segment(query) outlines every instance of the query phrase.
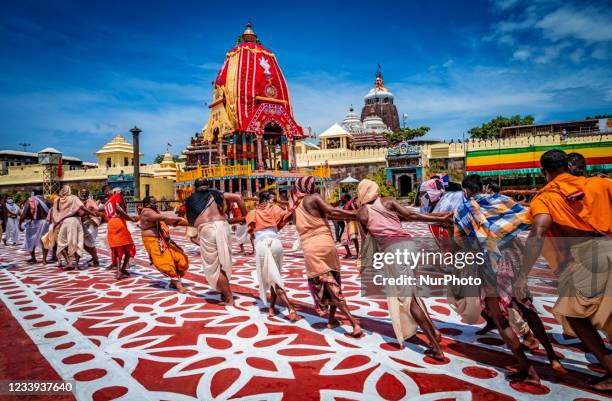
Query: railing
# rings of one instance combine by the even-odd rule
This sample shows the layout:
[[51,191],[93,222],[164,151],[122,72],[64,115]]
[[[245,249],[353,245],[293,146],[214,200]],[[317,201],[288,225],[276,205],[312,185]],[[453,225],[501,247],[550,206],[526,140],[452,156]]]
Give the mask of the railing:
[[[176,182],[192,181],[199,178],[219,178],[235,176],[249,176],[257,175],[256,171],[254,172],[250,164],[246,165],[228,165],[204,167],[200,166],[193,170],[181,172],[177,171]],[[273,176],[296,176],[311,175],[322,178],[331,178],[331,166],[322,165],[312,168],[299,168],[290,171],[286,171],[275,169],[271,171]]]
[[177,172],[177,182],[194,180],[198,178],[208,178],[244,175],[248,176],[252,175],[252,169],[250,164],[246,165],[239,165],[225,166],[227,165],[205,167],[199,166],[194,170],[182,172]]

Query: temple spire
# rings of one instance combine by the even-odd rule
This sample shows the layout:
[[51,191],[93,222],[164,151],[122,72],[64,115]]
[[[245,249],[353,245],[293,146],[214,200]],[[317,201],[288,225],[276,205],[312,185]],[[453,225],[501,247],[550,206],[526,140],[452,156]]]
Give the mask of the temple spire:
[[238,42],[241,43],[251,43],[258,42],[257,36],[253,30],[252,27],[252,23],[248,22],[244,31],[240,36]]
[[376,76],[375,81],[375,90],[379,91],[380,90],[386,90],[384,86],[383,76],[381,70],[381,65],[377,63],[377,68],[375,76]]

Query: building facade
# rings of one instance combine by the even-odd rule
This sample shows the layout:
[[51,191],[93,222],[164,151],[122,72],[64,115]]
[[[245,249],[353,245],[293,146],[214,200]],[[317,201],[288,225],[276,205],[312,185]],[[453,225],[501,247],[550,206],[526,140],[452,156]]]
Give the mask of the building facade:
[[[5,175],[9,173],[9,167],[17,167],[38,164],[38,153],[13,150],[0,150],[0,175]],[[79,158],[68,156],[62,156],[62,164],[64,169],[71,170],[81,169],[84,164]]]
[[[61,174],[57,178],[60,184],[69,184],[74,188],[87,188],[95,193],[99,191],[103,185],[108,184],[125,188],[128,196],[133,193],[134,181],[133,177],[134,169],[132,163],[132,145],[126,141],[121,135],[117,135],[108,143],[103,146],[96,154],[101,164],[83,162],[79,159],[60,155],[63,162]],[[173,162],[171,157],[167,152],[163,162],[159,164],[140,165],[140,193],[144,195],[153,195],[160,199],[170,200],[175,198],[174,187],[174,177],[182,165]],[[6,175],[0,175],[0,192],[30,192],[34,189],[43,187],[45,171],[45,166],[38,163],[38,154],[33,154],[37,156],[35,163],[8,165]],[[79,164],[74,164],[77,159]],[[61,152],[51,149],[57,153]]]

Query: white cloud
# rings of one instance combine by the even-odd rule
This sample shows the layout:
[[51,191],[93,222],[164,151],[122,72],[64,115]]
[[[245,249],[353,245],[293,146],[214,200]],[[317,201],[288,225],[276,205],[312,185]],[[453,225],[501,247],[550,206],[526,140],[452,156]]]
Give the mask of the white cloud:
[[536,26],[541,29],[546,37],[556,41],[564,39],[576,39],[588,42],[604,42],[612,40],[612,14],[609,9],[603,9],[591,7],[586,7],[578,9],[571,6],[564,6],[545,16],[541,20],[537,22]]
[[540,48],[538,53],[534,60],[537,64],[545,64],[549,63],[558,59],[561,54],[563,50],[570,46],[568,43],[561,43],[559,44]]
[[592,51],[591,55],[594,59],[601,60],[605,60],[610,58],[610,54],[605,48],[601,47],[597,47]]
[[498,43],[501,44],[511,46],[515,44],[516,42],[515,38],[512,36],[508,34],[504,34],[500,36],[499,35]]
[[510,9],[514,7],[520,3],[520,0],[493,0],[492,2],[495,9],[502,10],[502,11]]
[[358,115],[363,105],[363,96],[369,91],[370,87],[367,79],[362,83],[357,84],[337,76],[324,72],[315,72],[302,75],[288,80],[288,84],[295,117],[298,123],[307,131],[309,127],[318,134],[336,122],[341,122],[348,111],[352,104]]
[[[0,106],[4,111],[0,129],[4,133],[16,133],[33,144],[33,149],[49,146],[54,146],[67,154],[77,156],[87,161],[95,160],[94,152],[118,133],[130,137],[128,130],[135,125],[143,130],[141,144],[144,160],[150,161],[159,153],[163,153],[166,143],[172,143],[177,153],[186,146],[191,135],[201,129],[208,115],[203,104],[198,99],[210,96],[202,88],[194,86],[183,86],[175,84],[161,84],[150,81],[128,80],[123,84],[119,83],[102,91],[71,90],[47,92],[32,92],[14,95],[5,95],[0,98]],[[18,141],[9,135],[2,135],[0,147],[15,148]],[[117,97],[118,92],[129,90],[132,97],[139,100],[124,100]],[[156,94],[154,88],[160,89]]]
[[442,65],[443,67],[448,68],[452,67],[454,64],[454,60],[450,59],[448,60],[444,63]]
[[218,71],[221,67],[222,65],[216,62],[207,62],[200,64],[196,65],[196,67],[207,71]]
[[529,48],[524,47],[519,49],[518,49],[513,53],[513,57],[514,59],[523,61],[528,59],[531,55],[531,52]]
[[[567,56],[573,60],[583,59],[587,57],[597,59],[604,59],[612,41],[612,12],[609,8],[590,6],[585,7],[569,5],[553,1],[533,1],[527,8],[515,7],[505,7],[506,2],[502,1],[496,8],[505,10],[504,18],[493,25],[489,34],[482,39],[488,42],[495,41],[500,45],[512,48],[512,58],[518,60],[526,60],[531,59],[540,64],[545,64],[557,59],[565,51],[575,56]],[[532,49],[528,54],[524,49],[526,43]]]
[[578,63],[582,61],[585,54],[585,53],[584,49],[580,48],[576,48],[570,55],[570,58],[573,62]]

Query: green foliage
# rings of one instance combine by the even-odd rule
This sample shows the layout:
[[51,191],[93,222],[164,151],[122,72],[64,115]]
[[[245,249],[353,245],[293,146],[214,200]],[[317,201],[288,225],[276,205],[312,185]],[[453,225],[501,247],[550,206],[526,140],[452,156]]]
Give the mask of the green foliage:
[[430,166],[424,169],[424,176],[429,178],[432,174],[439,173],[446,173],[449,177],[450,181],[459,183],[463,180],[464,176],[464,172],[454,169],[448,169],[444,162],[440,161],[432,160]]
[[367,178],[377,183],[380,189],[381,196],[386,197],[388,196],[393,197],[397,197],[398,195],[396,188],[388,184],[386,179],[385,172],[385,168],[381,168],[377,171],[369,174],[366,178]]
[[600,114],[602,115],[588,116],[587,115],[586,119],[603,119],[612,118],[612,114]]
[[476,139],[489,139],[498,138],[500,134],[501,128],[510,126],[525,125],[530,125],[534,123],[534,117],[530,115],[523,117],[519,115],[515,115],[510,117],[497,116],[490,121],[482,124],[480,127],[474,127],[468,130],[471,138]]
[[414,200],[416,196],[416,191],[412,191],[408,193],[405,199],[407,199],[405,200],[411,203],[415,201]]
[[[154,165],[155,164],[158,164],[162,162],[164,157],[164,155],[162,154],[157,154],[153,160]],[[179,155],[173,155],[173,157],[172,157],[174,162],[178,162],[179,160]]]
[[5,199],[9,197],[12,198],[15,203],[19,205],[23,205],[30,195],[29,193],[21,191],[14,191],[10,192],[7,192],[2,195]]
[[431,128],[426,126],[422,126],[417,128],[400,128],[393,132],[387,133],[385,135],[386,138],[390,143],[392,145],[408,140],[418,137],[424,136]]

